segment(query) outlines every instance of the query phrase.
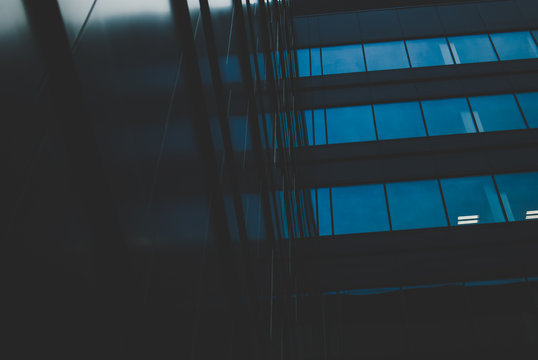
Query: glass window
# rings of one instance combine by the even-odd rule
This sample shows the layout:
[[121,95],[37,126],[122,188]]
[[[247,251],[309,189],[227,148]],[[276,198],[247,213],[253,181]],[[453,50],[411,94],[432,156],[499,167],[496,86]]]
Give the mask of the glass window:
[[505,95],[484,96],[476,97],[470,97],[469,99],[473,113],[479,132],[495,131],[526,128],[525,124],[514,97],[513,95],[509,94]]
[[447,42],[445,38],[433,38],[431,39],[407,40],[406,42],[412,67],[434,66],[454,64]]
[[453,55],[457,64],[458,64],[493,61],[497,60],[494,50],[490,41],[488,35],[465,35],[467,36],[450,37],[448,38]]
[[445,135],[467,133],[474,133],[476,130],[466,98],[457,98],[455,99],[447,99],[422,101],[423,110],[429,135],[433,136],[438,135]]
[[374,105],[375,120],[377,125],[378,135],[380,140],[402,138],[426,136],[423,120],[418,102],[404,102],[400,103],[396,103],[380,104]]
[[297,51],[297,55],[298,71],[299,77],[303,77],[310,76],[310,58],[309,49],[298,49]]
[[362,45],[359,44],[355,45],[335,46],[323,48],[322,47],[323,75],[344,73],[361,72],[365,71],[364,59],[363,54]]
[[375,129],[373,120],[372,109],[370,105],[359,106],[332,108],[326,109],[327,121],[327,135],[329,144],[344,143],[376,140]]
[[419,181],[392,183],[387,184],[387,194],[393,230],[434,227],[447,226],[447,222],[439,187],[437,180],[427,180],[425,181]]
[[340,187],[332,188],[333,202],[334,226],[335,234],[344,234],[383,231],[389,231],[389,225],[384,190],[380,183],[375,185],[367,185]]
[[332,235],[331,213],[330,198],[330,188],[322,188],[318,189],[317,188],[318,202],[317,206],[318,210],[318,219],[319,233],[321,236],[328,235]]
[[323,145],[327,143],[326,140],[325,119],[324,110],[322,109],[315,109],[317,110],[313,110],[314,116],[314,145]]
[[503,222],[504,218],[495,187],[490,176],[473,177],[444,179],[440,180],[451,225],[461,225],[481,223]]
[[314,145],[313,123],[312,118],[312,111],[310,110],[305,110],[304,113],[306,127],[307,139],[307,144],[305,145]]
[[501,198],[509,221],[532,220],[538,219],[538,172],[530,173],[508,174],[500,175],[495,175]]
[[517,97],[522,109],[528,124],[532,128],[538,128],[538,92],[534,92],[532,93],[525,93],[517,94]]
[[367,67],[368,71],[382,70],[393,69],[408,68],[409,64],[406,53],[404,43],[403,41],[395,41],[391,42],[388,42],[365,44],[364,47],[366,58]]
[[321,61],[320,48],[314,48],[310,49],[311,54],[310,58],[311,64],[311,75],[314,76],[318,76],[322,74],[321,71]]
[[524,31],[520,32],[515,32],[491,34],[491,38],[501,60],[529,59],[538,57],[538,49],[531,35],[528,31]]

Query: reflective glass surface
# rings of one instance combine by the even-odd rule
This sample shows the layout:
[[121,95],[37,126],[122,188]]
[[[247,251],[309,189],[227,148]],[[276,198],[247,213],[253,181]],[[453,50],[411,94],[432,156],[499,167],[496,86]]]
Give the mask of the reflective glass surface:
[[491,38],[501,60],[529,59],[538,57],[538,49],[530,33],[526,31],[516,32],[491,34]]
[[490,96],[470,97],[469,99],[473,113],[479,132],[490,131],[508,130],[513,129],[522,129],[526,128],[525,124],[513,95],[509,94],[504,95],[496,95]]
[[534,220],[538,220],[538,172],[530,173],[508,174],[499,175],[495,175],[495,177],[503,204],[509,221]]
[[457,64],[480,62],[495,61],[497,60],[494,50],[490,41],[488,35],[464,35],[466,36],[450,37],[448,38],[453,55]]
[[371,71],[393,69],[408,68],[409,64],[403,41],[391,41],[393,42],[372,43],[363,45],[366,57],[367,69]]
[[483,223],[501,222],[505,221],[497,193],[491,176],[481,176],[477,177],[455,178],[441,180],[441,184],[449,217],[450,226]]
[[380,140],[389,139],[404,138],[426,136],[423,120],[418,102],[404,102],[400,103],[394,103],[374,105],[375,120],[377,125],[378,135]]
[[419,181],[392,183],[387,184],[387,194],[392,225],[393,230],[447,226],[446,218],[439,187],[437,180],[427,180],[425,181]]
[[297,52],[297,57],[298,69],[299,77],[311,76],[310,75],[310,58],[309,49],[298,49]]
[[344,73],[361,72],[365,71],[364,59],[363,54],[362,45],[358,44],[353,45],[335,46],[322,48],[323,75]]
[[311,63],[311,75],[314,76],[318,76],[322,74],[321,69],[321,61],[320,48],[312,48],[311,51],[311,57],[310,55]]
[[322,109],[315,109],[317,110],[313,110],[314,116],[314,144],[317,145],[323,145],[327,143],[326,140],[325,119],[324,110]]
[[534,92],[532,93],[525,93],[517,94],[517,97],[520,104],[526,120],[530,128],[538,128],[538,92]]
[[355,142],[376,140],[374,124],[373,120],[372,109],[370,105],[364,106],[343,107],[335,108],[330,108],[326,109],[327,121],[327,128],[328,144]]
[[457,98],[455,99],[447,99],[422,101],[423,110],[429,135],[445,135],[467,133],[474,133],[476,130],[466,98]]
[[452,59],[446,38],[434,38],[430,39],[406,40],[407,47],[412,67],[422,67],[429,66],[448,65],[454,63]]
[[312,112],[311,110],[305,110],[304,112],[306,129],[307,137],[307,145],[314,145],[313,129]]
[[319,233],[321,236],[328,235],[332,235],[331,213],[330,194],[330,188],[321,188],[317,189],[318,201],[317,208],[318,206],[318,217]]
[[382,231],[389,231],[389,225],[384,190],[380,183],[375,185],[369,185],[338,187],[332,188],[333,202],[334,225],[335,235],[342,234]]

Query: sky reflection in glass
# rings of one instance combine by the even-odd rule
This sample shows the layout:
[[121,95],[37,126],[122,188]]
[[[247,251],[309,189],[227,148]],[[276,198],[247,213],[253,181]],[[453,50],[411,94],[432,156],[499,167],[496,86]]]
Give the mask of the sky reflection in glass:
[[529,59],[538,57],[538,49],[531,35],[527,30],[523,32],[515,32],[491,34],[491,37],[496,50],[501,60]]
[[444,135],[468,133],[475,133],[476,129],[472,117],[466,98],[456,98],[454,99],[447,99],[422,101],[423,110],[429,135],[433,136],[438,135]]
[[495,175],[501,198],[509,221],[534,220],[538,220],[538,172],[532,172],[530,173],[507,174],[499,175]]
[[391,41],[393,42],[372,43],[363,45],[366,57],[366,62],[368,71],[408,68],[409,64],[405,48],[403,41]]
[[327,118],[327,129],[328,143],[331,144],[355,142],[376,140],[375,130],[372,112],[372,108],[369,104],[364,106],[341,107],[335,108],[329,108],[326,110]]
[[525,93],[517,94],[517,97],[528,124],[532,128],[538,128],[538,92],[534,92],[530,93]]
[[353,45],[335,46],[323,48],[322,49],[323,74],[325,75],[345,73],[360,72],[365,71],[364,59],[363,54],[362,45],[358,44]]
[[321,188],[317,189],[318,201],[318,217],[319,233],[321,236],[328,235],[332,235],[331,211],[330,198],[330,188]]
[[406,40],[406,43],[412,67],[438,66],[441,65],[449,65],[454,63],[452,59],[446,38],[432,38],[430,39]]
[[378,135],[380,140],[402,138],[417,137],[426,136],[424,125],[420,108],[418,102],[403,102],[397,103],[380,104],[374,105],[375,120],[377,125]]
[[298,49],[297,52],[298,72],[300,77],[310,76],[310,58],[309,49]]
[[511,93],[502,95],[471,97],[469,99],[473,113],[479,132],[496,131],[504,130],[521,129],[526,128],[525,124],[514,97]]
[[458,64],[493,61],[497,60],[494,50],[488,36],[489,35],[470,35],[454,37],[450,37],[448,38],[453,55],[457,64]]

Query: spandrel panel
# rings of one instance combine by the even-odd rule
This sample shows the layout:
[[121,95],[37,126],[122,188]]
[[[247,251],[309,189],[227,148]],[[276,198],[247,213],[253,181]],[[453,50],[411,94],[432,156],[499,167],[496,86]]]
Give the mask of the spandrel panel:
[[517,94],[517,98],[521,107],[526,120],[530,128],[538,128],[538,92],[533,92],[531,93],[525,93]]
[[429,136],[442,135],[460,134],[467,133],[475,133],[476,129],[466,98],[434,100],[421,101]]
[[459,225],[505,222],[504,217],[497,193],[491,176],[441,179],[441,184],[449,217],[450,225],[454,226]]
[[298,75],[300,77],[305,77],[310,76],[310,50],[308,49],[298,49],[297,51]]
[[364,49],[366,58],[367,70],[370,71],[394,69],[408,68],[409,64],[404,43],[403,41],[391,41],[393,42],[372,43],[364,45]]
[[447,226],[446,217],[442,200],[438,183],[436,180],[427,180],[425,181],[418,181],[391,183],[387,184],[387,194],[392,225],[393,230],[436,227]]
[[448,38],[451,49],[455,59],[456,64],[474,63],[479,62],[498,61],[488,35],[481,34],[483,35],[469,35],[453,37]]
[[406,43],[412,67],[438,66],[441,65],[449,65],[454,63],[450,51],[448,44],[445,38],[432,38],[430,39],[406,40]]
[[522,129],[526,128],[525,124],[514,97],[512,94],[507,94],[503,95],[484,96],[474,97],[470,97],[469,99],[473,113],[479,132],[496,131],[505,130]]
[[508,60],[525,59],[538,58],[538,48],[531,35],[527,30],[523,32],[515,32],[491,34],[491,38],[499,56],[500,60]]
[[332,188],[333,205],[334,225],[335,235],[381,231],[389,231],[389,226],[385,196],[382,183],[374,185],[366,185],[339,187]]
[[391,139],[417,137],[427,136],[426,134],[421,112],[418,102],[403,102],[401,103],[396,103],[380,104],[374,105],[374,111],[378,134],[380,140]]
[[534,220],[538,220],[538,172],[533,172],[529,173],[507,174],[499,175],[495,175],[496,180],[501,198],[509,221]]
[[363,52],[362,45],[358,44],[353,45],[335,46],[322,48],[321,53],[322,51],[323,74],[325,75],[345,73],[360,72],[365,71]]
[[328,143],[331,144],[355,142],[376,140],[375,129],[373,119],[372,108],[369,104],[365,106],[359,106],[332,108],[326,109],[327,121],[327,129]]

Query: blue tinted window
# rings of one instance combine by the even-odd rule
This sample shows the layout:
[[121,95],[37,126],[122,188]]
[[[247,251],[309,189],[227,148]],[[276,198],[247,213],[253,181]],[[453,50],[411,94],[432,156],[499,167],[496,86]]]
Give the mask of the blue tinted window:
[[375,120],[377,125],[378,135],[380,140],[402,138],[426,136],[423,120],[418,102],[404,102],[402,103],[395,103],[374,105]]
[[330,192],[329,188],[321,188],[317,189],[318,201],[318,219],[319,233],[321,236],[326,235],[332,235],[331,213],[330,200]]
[[333,74],[357,72],[365,71],[364,59],[363,54],[362,45],[358,44],[359,45],[353,45],[337,46],[322,48],[323,72],[324,75]]
[[522,109],[528,124],[532,128],[538,128],[538,92],[534,92],[532,93],[527,93],[517,94],[517,97]]
[[363,233],[364,232],[385,231],[389,230],[389,225],[385,197],[383,185],[375,184],[377,185],[369,185],[340,187],[332,188],[333,203],[334,225],[335,234]]
[[471,97],[469,99],[473,113],[479,132],[518,129],[526,128],[525,124],[513,95],[499,95],[489,96]]
[[354,142],[376,140],[375,131],[371,106],[361,106],[330,108],[326,110],[327,120],[327,129],[328,143],[330,144]]
[[412,67],[436,66],[441,65],[448,65],[454,63],[449,49],[448,44],[445,38],[434,38],[432,39],[408,40],[406,42]]
[[450,37],[448,38],[453,55],[457,64],[480,62],[495,61],[497,60],[494,50],[490,41],[488,35],[465,35],[467,36]]
[[309,51],[311,51],[311,55],[310,59],[311,63],[311,75],[314,76],[318,76],[322,74],[321,71],[321,61],[320,48],[313,48]]
[[313,122],[312,124],[312,111],[310,110],[305,110],[304,113],[306,127],[307,139],[307,144],[305,145],[314,145]]
[[297,52],[297,57],[298,69],[299,77],[311,76],[310,75],[310,58],[309,49],[298,49]]
[[538,219],[538,172],[530,173],[496,175],[495,177],[506,213],[509,221],[532,220]]
[[325,119],[324,110],[322,109],[315,109],[317,110],[313,110],[314,116],[314,145],[322,145],[327,143],[326,140]]
[[451,99],[435,100],[422,101],[423,110],[429,135],[445,135],[465,133],[474,133],[476,130],[466,98]]
[[395,41],[391,42],[388,42],[365,44],[364,47],[366,58],[367,67],[368,71],[382,70],[393,69],[408,68],[409,65],[403,41]]
[[435,179],[434,180],[420,181],[393,183],[387,184],[387,194],[392,225],[393,230],[447,226],[446,217],[438,183]]
[[[316,189],[313,189],[310,191],[311,197],[312,208],[314,220],[317,225],[317,217],[318,219],[317,210],[317,206],[316,193]],[[317,231],[317,227],[316,225],[316,229]]]
[[483,223],[501,222],[505,221],[496,191],[491,176],[481,176],[479,177],[456,178],[450,179],[442,179],[441,182],[443,192],[451,225],[461,225]]
[[538,57],[538,49],[529,32],[525,31],[526,32],[515,32],[505,33],[491,34],[491,38],[501,60],[529,59]]

